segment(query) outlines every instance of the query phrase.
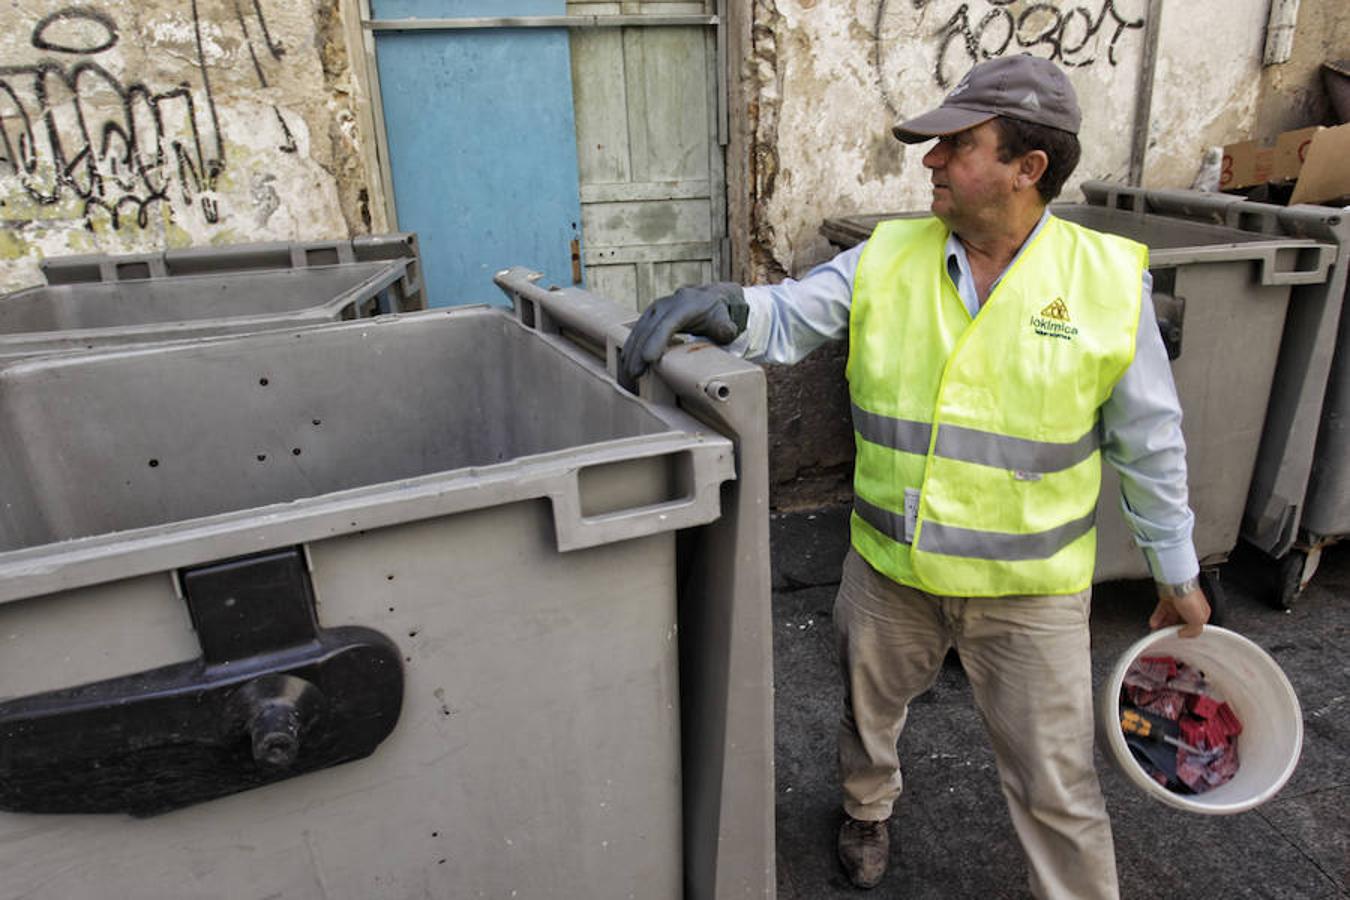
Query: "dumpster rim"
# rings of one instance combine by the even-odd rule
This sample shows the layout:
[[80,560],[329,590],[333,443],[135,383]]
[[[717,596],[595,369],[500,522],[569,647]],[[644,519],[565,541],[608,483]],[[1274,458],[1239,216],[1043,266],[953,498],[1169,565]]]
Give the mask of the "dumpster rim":
[[[710,457],[710,468],[723,482],[736,479],[731,439],[703,428],[696,435],[677,431],[618,439],[525,456],[486,466],[464,467],[239,510],[22,547],[0,553],[0,605],[42,595],[163,572],[220,559],[523,502],[547,499],[556,508],[568,477],[587,467],[693,451]],[[644,532],[631,531],[617,541],[706,524],[720,517],[716,485],[708,485],[703,499],[712,501],[713,511],[696,502],[700,488],[697,484],[684,510],[661,514],[662,527]]]
[[[355,266],[375,268],[372,274],[323,303],[288,312],[267,312],[184,320],[180,319],[130,325],[23,332],[0,332],[0,361],[52,352],[73,352],[161,342],[167,343],[201,337],[231,337],[240,331],[221,332],[220,328],[247,330],[250,326],[281,322],[276,330],[332,322],[334,313],[375,295],[408,276],[410,259],[402,258],[393,260],[375,260],[301,269],[253,270],[230,273],[198,273],[172,277],[174,281],[188,281],[199,278],[246,277],[250,275],[302,275],[308,271]],[[91,282],[86,284],[35,285],[0,297],[0,304],[17,295],[31,291],[71,288],[117,286],[118,282]],[[147,279],[144,283],[162,283],[171,279]],[[92,340],[96,346],[87,346]]]

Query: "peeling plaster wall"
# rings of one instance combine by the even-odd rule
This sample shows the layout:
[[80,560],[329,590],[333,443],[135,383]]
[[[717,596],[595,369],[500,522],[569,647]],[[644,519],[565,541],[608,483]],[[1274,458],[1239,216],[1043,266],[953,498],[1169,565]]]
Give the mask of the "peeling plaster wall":
[[153,0],[144,3],[102,2],[74,5],[56,0],[12,0],[4,13],[0,55],[0,292],[41,282],[38,263],[45,256],[94,252],[140,252],[180,246],[346,237],[367,223],[342,31],[335,2],[284,3],[273,0]]
[[1253,136],[1264,137],[1313,124],[1339,125],[1328,99],[1321,72],[1322,63],[1350,59],[1350,5],[1343,0],[1301,0],[1291,59],[1287,63],[1268,67],[1262,72],[1262,87]]
[[921,207],[928,202],[928,177],[920,162],[924,148],[902,146],[888,132],[898,118],[934,107],[976,59],[1026,50],[1066,62],[1087,114],[1080,177],[1122,177],[1128,168],[1147,0],[1082,0],[1078,3],[1025,2],[1021,0],[761,0],[755,6],[753,112],[757,119],[755,157],[772,161],[755,173],[753,273],[760,278],[798,272],[829,254],[830,248],[816,233],[823,218],[833,215]]
[[1251,137],[1261,92],[1262,60],[1269,3],[1264,0],[1199,0],[1186,3],[1164,3],[1155,80],[1148,149],[1142,182],[1145,187],[1189,187],[1198,172],[1204,149]]

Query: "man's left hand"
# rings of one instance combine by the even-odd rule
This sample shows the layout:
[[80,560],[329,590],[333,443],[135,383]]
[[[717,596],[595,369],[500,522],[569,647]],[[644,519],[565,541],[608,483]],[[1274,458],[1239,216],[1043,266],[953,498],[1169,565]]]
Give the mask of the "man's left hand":
[[1198,586],[1179,596],[1168,596],[1160,592],[1159,601],[1149,620],[1149,627],[1155,630],[1178,624],[1185,623],[1179,634],[1183,638],[1192,638],[1201,635],[1203,625],[1209,621],[1211,614],[1211,607],[1203,592]]
[[731,343],[745,328],[748,318],[748,307],[740,284],[722,282],[680,288],[674,294],[661,298],[646,308],[632,328],[622,350],[623,372],[630,385],[663,355],[675,333],[680,332],[706,337],[721,345]]

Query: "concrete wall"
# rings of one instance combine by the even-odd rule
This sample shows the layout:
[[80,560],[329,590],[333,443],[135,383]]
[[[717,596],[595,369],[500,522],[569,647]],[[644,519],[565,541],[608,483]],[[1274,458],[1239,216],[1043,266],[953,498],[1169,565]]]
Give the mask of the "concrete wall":
[[[743,215],[745,228],[733,234],[736,278],[760,283],[798,274],[835,252],[817,231],[829,216],[925,208],[930,197],[928,174],[919,162],[927,146],[904,147],[888,133],[894,120],[932,108],[976,60],[1024,51],[1061,62],[1076,87],[1084,113],[1082,160],[1062,199],[1078,199],[1077,183],[1086,178],[1126,179],[1130,170],[1151,4],[1141,0],[754,0],[746,33],[740,37],[745,63],[732,72],[742,80],[732,105],[741,136],[748,148],[744,171],[728,170],[743,186],[744,196],[732,195],[733,225]],[[1295,90],[1317,91],[1312,73],[1333,47],[1346,48],[1350,9],[1342,0],[1304,0],[1291,63],[1263,71],[1261,63],[1270,0],[1165,0],[1161,5],[1152,106],[1142,164],[1142,184],[1151,187],[1187,187],[1195,179],[1205,148],[1253,136],[1261,119],[1270,121],[1271,131],[1321,120],[1291,121],[1289,98]],[[830,347],[819,352],[808,367],[770,370],[775,506],[808,506],[835,498],[848,477],[851,442],[842,372],[845,350]],[[823,412],[807,413],[798,403],[815,403]]]
[[366,229],[369,219],[346,66],[346,50],[336,3],[284,3],[277,0],[155,0],[133,3],[102,0],[74,5],[64,0],[12,0],[3,12],[0,46],[0,292],[39,282],[38,260],[48,254],[145,251],[177,246],[341,237]]

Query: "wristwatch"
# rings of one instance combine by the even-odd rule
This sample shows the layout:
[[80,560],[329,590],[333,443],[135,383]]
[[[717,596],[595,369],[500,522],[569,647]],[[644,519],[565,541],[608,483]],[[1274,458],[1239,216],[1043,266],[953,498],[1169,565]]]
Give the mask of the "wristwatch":
[[1174,599],[1179,598],[1200,588],[1198,575],[1180,582],[1172,583],[1155,582],[1159,596],[1168,599]]

